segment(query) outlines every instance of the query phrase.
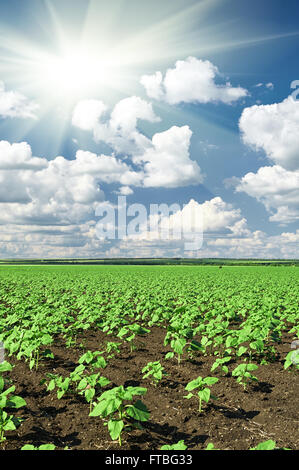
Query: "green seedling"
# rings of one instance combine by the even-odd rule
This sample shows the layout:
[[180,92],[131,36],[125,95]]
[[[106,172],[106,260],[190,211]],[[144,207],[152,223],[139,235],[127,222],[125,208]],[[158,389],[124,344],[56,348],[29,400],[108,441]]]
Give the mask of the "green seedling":
[[51,391],[57,388],[57,398],[60,399],[67,393],[70,391],[70,378],[68,377],[65,378],[56,374],[52,374],[48,373],[47,377],[51,379],[47,385],[47,391]]
[[4,409],[8,408],[18,409],[26,405],[26,401],[21,397],[12,394],[15,390],[15,386],[11,386],[6,389],[6,383],[4,377],[1,375],[5,372],[10,372],[12,369],[12,365],[5,361],[0,364],[0,443],[6,440],[5,435],[5,431],[15,430],[17,427],[23,420],[8,414]]
[[202,378],[200,375],[198,378],[189,382],[185,388],[185,390],[191,392],[183,398],[189,399],[195,396],[191,391],[197,389],[197,395],[199,402],[199,408],[198,410],[200,414],[202,410],[202,401],[208,403],[211,398],[216,400],[216,397],[211,394],[209,387],[218,382],[219,379],[215,377],[210,377]]
[[216,448],[215,448],[213,443],[209,443],[206,448],[205,450],[220,450]]
[[258,381],[258,378],[250,373],[251,371],[259,369],[258,368],[258,366],[254,364],[248,363],[243,363],[239,365],[232,371],[232,376],[237,377],[237,382],[243,385],[244,390],[246,390],[247,385],[249,381]]
[[266,440],[268,441],[264,441],[258,444],[256,447],[250,448],[250,450],[274,450],[276,447],[276,442],[272,440]]
[[132,402],[134,395],[143,395],[147,392],[147,388],[137,387],[126,387],[120,386],[104,392],[98,399],[98,402],[94,404],[94,407],[89,416],[95,417],[99,416],[104,419],[109,418],[104,424],[108,426],[108,430],[112,440],[118,439],[120,447],[122,443],[121,438],[122,433],[125,428],[130,428],[133,426],[141,429],[140,422],[144,422],[148,420],[149,416],[149,412],[146,406],[139,400],[133,403],[126,404],[126,402]]
[[88,351],[80,357],[78,363],[81,364],[87,364],[91,370],[94,370],[100,368],[104,368],[108,365],[104,357],[102,356],[103,352],[99,351],[94,352]]
[[106,347],[106,351],[108,354],[107,358],[110,359],[114,357],[116,355],[114,354],[118,354],[121,352],[119,346],[122,344],[119,342],[107,342]]
[[143,336],[150,332],[150,330],[142,327],[136,323],[135,323],[131,325],[126,325],[122,327],[117,336],[120,338],[124,338],[126,342],[130,343],[130,351],[132,352],[137,349],[137,342],[133,343],[137,335],[139,336]]
[[191,356],[194,352],[202,349],[201,344],[194,340],[188,342],[186,338],[181,336],[174,332],[168,332],[164,340],[164,344],[165,346],[170,343],[170,347],[174,350],[169,352],[165,355],[165,359],[173,358],[176,353],[177,357],[178,364],[180,364],[182,356],[185,348]]
[[228,357],[218,358],[216,359],[211,368],[211,372],[213,372],[219,367],[221,371],[225,374],[228,374],[228,369],[227,365],[224,364],[228,363],[231,359],[231,356],[226,356]]
[[171,445],[164,445],[159,449],[162,450],[186,450],[187,448],[188,447],[184,444],[184,440],[181,440],[176,443]]
[[56,446],[53,444],[48,444],[40,445],[39,447],[35,447],[34,445],[27,444],[22,447],[21,450],[31,450],[35,451],[40,450],[55,450]]
[[146,373],[145,374],[142,379],[148,378],[146,377],[152,376],[153,380],[153,384],[156,386],[162,378],[166,373],[163,367],[160,362],[161,361],[157,361],[153,362],[149,362],[142,370],[142,373]]
[[100,388],[104,387],[110,383],[110,382],[107,378],[103,377],[98,373],[97,374],[93,374],[82,378],[77,387],[77,391],[79,392],[79,395],[83,395],[88,403],[90,404],[90,411],[91,413],[92,405],[92,401],[94,397],[96,394],[97,389]]

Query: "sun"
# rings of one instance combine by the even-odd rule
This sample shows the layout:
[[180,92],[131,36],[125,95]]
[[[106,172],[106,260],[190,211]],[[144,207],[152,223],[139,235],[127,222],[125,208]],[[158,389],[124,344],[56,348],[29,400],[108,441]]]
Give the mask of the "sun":
[[38,65],[36,73],[40,86],[49,93],[61,97],[76,98],[76,96],[91,92],[95,89],[107,84],[111,78],[109,71],[109,67],[102,61],[98,57],[91,54],[87,51],[82,51],[78,52],[74,51],[67,54],[63,54],[58,56],[52,56],[48,57]]

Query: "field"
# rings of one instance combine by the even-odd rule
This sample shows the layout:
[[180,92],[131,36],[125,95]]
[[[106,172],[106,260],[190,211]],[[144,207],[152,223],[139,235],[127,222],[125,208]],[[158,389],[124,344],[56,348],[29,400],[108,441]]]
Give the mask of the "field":
[[298,321],[299,268],[289,266],[175,266],[0,266],[0,340],[4,345],[4,362],[0,360],[0,450],[16,450],[28,445],[35,446],[50,444],[57,449],[88,450],[157,450],[166,445],[193,450],[200,450],[212,447],[223,450],[248,450],[267,440],[270,447],[298,450],[298,355],[296,351],[299,330]]

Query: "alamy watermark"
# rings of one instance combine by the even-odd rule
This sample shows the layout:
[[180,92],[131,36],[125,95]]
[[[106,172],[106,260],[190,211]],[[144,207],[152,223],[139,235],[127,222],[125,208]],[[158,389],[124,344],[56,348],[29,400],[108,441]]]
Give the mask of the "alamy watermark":
[[145,240],[155,242],[159,240],[167,242],[174,241],[184,241],[184,249],[187,251],[193,251],[198,250],[202,247],[203,239],[203,232],[202,213],[201,206],[193,200],[182,207],[176,203],[169,205],[164,203],[158,204],[150,204],[148,209],[145,205],[138,203],[127,205],[126,196],[119,196],[117,205],[105,203],[99,204],[96,209],[95,215],[101,218],[96,225],[96,234],[99,239],[104,240],[121,240],[132,241]]
[[0,364],[4,362],[5,356],[5,350],[4,345],[1,341],[0,344]]
[[293,340],[291,344],[291,349],[292,349],[296,350],[292,353],[290,358],[292,363],[296,365],[299,365],[299,340]]
[[295,90],[291,93],[291,95],[294,100],[299,100],[299,80],[293,80],[290,85],[290,88]]

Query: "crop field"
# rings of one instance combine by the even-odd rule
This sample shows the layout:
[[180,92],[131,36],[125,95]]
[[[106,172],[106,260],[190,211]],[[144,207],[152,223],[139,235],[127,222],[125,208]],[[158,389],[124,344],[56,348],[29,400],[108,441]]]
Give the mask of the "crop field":
[[299,269],[291,266],[241,266],[127,266],[0,266],[0,377],[0,449],[10,450],[46,448],[60,450],[140,450],[177,449],[200,450],[208,449],[241,450],[270,448],[299,450],[298,419],[298,393]]

